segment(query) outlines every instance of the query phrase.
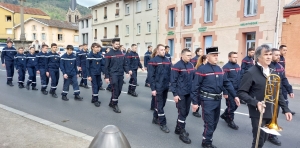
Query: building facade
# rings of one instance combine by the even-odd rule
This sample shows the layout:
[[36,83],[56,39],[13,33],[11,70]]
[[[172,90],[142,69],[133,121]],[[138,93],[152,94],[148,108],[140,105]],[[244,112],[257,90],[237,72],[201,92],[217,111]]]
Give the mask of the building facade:
[[[12,4],[4,3],[0,3],[0,18],[1,22],[0,31],[0,39],[5,40],[9,37],[9,38],[14,39],[21,37],[19,36],[15,36],[15,33],[13,27],[18,24],[20,24],[20,7],[21,6]],[[39,18],[50,19],[50,16],[49,16],[44,12],[41,10],[33,8],[25,7],[24,8],[24,20],[28,19],[32,17]]]
[[70,3],[70,5],[66,15],[66,21],[73,23],[78,23],[79,19],[81,18],[81,14],[77,8],[77,4],[76,0],[71,0]]
[[116,38],[120,38],[121,44],[125,46],[127,49],[131,47],[131,44],[138,44],[138,54],[142,57],[147,50],[147,46],[151,45],[154,46],[158,44],[158,5],[157,0],[108,0],[91,7],[92,11],[93,19],[93,33],[94,41],[99,42],[100,40],[103,46],[110,45],[111,39]]
[[81,45],[85,43],[86,44],[88,44],[88,47],[92,47],[91,46],[93,42],[92,33],[93,28],[92,30],[92,15],[89,15],[85,16],[78,20],[79,32],[79,44],[81,44]]
[[[26,40],[31,41],[29,40],[33,41],[38,40],[40,44],[44,41],[48,46],[52,43],[56,43],[59,47],[65,47],[68,45],[78,46],[79,44],[79,39],[78,26],[73,24],[66,21],[52,20],[49,19],[33,18],[32,18],[25,20],[24,25]],[[14,27],[16,36],[16,38],[18,41],[21,33],[21,29],[20,24],[19,24]]]
[[220,63],[226,63],[228,60],[227,56],[230,51],[238,52],[239,57],[238,62],[240,65],[242,59],[247,55],[247,49],[251,47],[257,48],[256,47],[262,44],[267,44],[273,47],[277,47],[280,43],[282,22],[282,8],[286,2],[285,0],[280,0],[276,2],[273,0],[228,0],[224,1],[218,0],[205,0],[201,1],[197,0],[170,0],[166,1],[160,1],[159,8],[160,23],[159,24],[160,32],[159,41],[170,46],[170,51],[174,61],[178,61],[180,58],[180,53],[183,48],[189,48],[193,51],[199,47],[203,48],[214,46],[218,46],[221,54],[219,56]]
[[284,13],[283,11],[284,18],[282,32],[282,41],[281,39],[282,44],[286,45],[288,49],[286,57],[285,56],[286,62],[286,75],[289,76],[296,77],[300,77],[300,65],[294,63],[299,63],[299,52],[300,24],[300,2],[299,0],[295,0],[291,2],[291,3],[284,7]]

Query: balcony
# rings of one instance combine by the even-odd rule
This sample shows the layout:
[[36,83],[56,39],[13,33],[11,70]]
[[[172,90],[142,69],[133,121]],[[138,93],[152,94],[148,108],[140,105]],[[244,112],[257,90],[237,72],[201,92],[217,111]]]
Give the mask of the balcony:
[[115,16],[118,17],[119,15],[119,13],[116,13]]

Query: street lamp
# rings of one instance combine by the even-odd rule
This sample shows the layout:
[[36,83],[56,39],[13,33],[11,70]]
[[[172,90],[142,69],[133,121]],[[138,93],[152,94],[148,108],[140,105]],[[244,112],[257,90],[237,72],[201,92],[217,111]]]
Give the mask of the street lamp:
[[20,7],[21,5],[20,9],[20,13],[21,27],[21,31],[20,40],[22,44],[23,48],[24,47],[24,43],[26,40],[24,30],[24,12],[23,3],[27,1],[25,0],[19,0],[20,2]]

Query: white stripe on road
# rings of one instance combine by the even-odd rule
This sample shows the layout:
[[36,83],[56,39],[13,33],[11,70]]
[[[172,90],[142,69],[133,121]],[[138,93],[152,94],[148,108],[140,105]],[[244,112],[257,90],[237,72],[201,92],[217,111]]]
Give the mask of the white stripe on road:
[[2,104],[0,104],[0,108],[8,111],[19,115],[23,117],[34,121],[49,127],[52,128],[54,128],[65,133],[81,138],[86,140],[91,141],[95,138],[93,137],[88,135],[74,130],[60,125],[54,123],[32,115],[9,107]]

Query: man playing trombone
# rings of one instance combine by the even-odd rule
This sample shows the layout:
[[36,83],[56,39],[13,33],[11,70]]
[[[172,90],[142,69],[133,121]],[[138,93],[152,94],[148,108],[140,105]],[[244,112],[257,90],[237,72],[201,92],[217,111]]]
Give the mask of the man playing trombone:
[[[273,69],[269,68],[272,60],[272,51],[268,45],[263,45],[259,46],[255,52],[255,58],[256,64],[247,71],[244,75],[241,81],[239,89],[237,94],[239,98],[243,100],[247,103],[249,111],[249,115],[251,119],[253,137],[252,148],[254,148],[256,144],[256,138],[259,132],[258,148],[263,148],[264,143],[267,139],[268,134],[263,131],[258,131],[259,128],[259,127],[263,127],[271,122],[272,118],[277,118],[277,113],[274,117],[273,112],[273,108],[275,113],[277,103],[282,109],[285,114],[287,122],[292,120],[292,116],[291,112],[287,106],[283,97],[281,93],[281,89],[278,89],[279,93],[278,98],[273,99],[278,102],[272,102],[265,99],[266,81],[269,81],[268,79],[270,74],[277,74]],[[274,107],[273,106],[273,103],[275,104]],[[277,92],[272,92],[275,93]]]

